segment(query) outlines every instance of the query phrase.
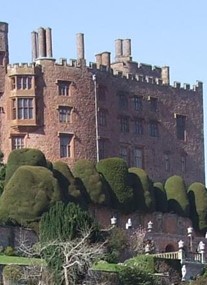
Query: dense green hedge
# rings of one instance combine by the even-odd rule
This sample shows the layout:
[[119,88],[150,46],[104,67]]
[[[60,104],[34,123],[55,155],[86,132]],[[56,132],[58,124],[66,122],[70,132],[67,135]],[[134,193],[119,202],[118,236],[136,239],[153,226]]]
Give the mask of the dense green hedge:
[[84,195],[81,191],[83,191],[83,187],[80,186],[80,184],[77,179],[75,179],[70,169],[66,163],[61,161],[58,161],[53,164],[53,170],[54,176],[58,179],[63,195],[63,199],[65,202],[74,201],[80,201],[82,197],[83,198],[86,198]]
[[45,156],[40,150],[36,149],[22,148],[24,149],[19,149],[13,150],[10,154],[8,158],[6,170],[6,175],[5,182],[7,183],[18,167],[23,165],[40,166],[47,167],[47,162]]
[[155,208],[155,199],[153,190],[153,185],[146,172],[142,169],[133,167],[134,168],[129,168],[130,178],[130,180],[135,191],[134,192],[134,196],[136,203],[136,208],[140,210],[147,211],[153,211]]
[[40,217],[44,212],[48,210],[51,205],[56,201],[60,200],[61,197],[59,185],[57,179],[54,178],[52,172],[46,168],[42,167],[25,165],[18,168],[5,186],[4,191],[0,199],[0,220],[6,221],[11,219],[16,221],[20,224],[24,224],[26,222]]
[[202,183],[196,182],[192,184],[191,184],[188,189],[188,195],[190,203],[190,217],[193,222],[194,227],[199,230],[203,231],[207,231],[207,191],[205,187]]
[[102,174],[107,182],[110,188],[111,194],[112,192],[113,205],[117,208],[126,212],[132,212],[135,208],[134,193],[133,188],[129,186],[129,174],[126,162],[123,159],[114,157],[116,158],[110,158],[104,159],[98,162],[96,166],[98,172]]
[[76,177],[80,178],[83,183],[87,192],[90,197],[90,198],[93,203],[107,205],[111,205],[111,198],[109,193],[107,187],[106,183],[102,176],[98,173],[93,162],[88,160],[80,160],[76,162],[74,167],[73,172]]
[[168,178],[166,182],[165,183],[165,188],[167,196],[168,204],[168,210],[169,212],[173,212],[181,216],[185,216],[188,217],[189,215],[189,203],[187,195],[187,191],[186,188],[185,183],[182,177],[175,175],[173,176]]

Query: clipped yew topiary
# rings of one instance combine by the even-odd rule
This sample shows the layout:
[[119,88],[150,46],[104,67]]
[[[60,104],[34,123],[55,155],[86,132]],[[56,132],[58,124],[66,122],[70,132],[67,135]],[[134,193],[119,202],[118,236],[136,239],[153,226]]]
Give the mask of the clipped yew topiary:
[[23,165],[40,166],[47,167],[47,162],[44,154],[39,150],[35,149],[23,148],[24,149],[19,149],[13,150],[10,154],[8,158],[6,170],[6,172],[5,182],[6,184],[17,169],[19,167]]
[[137,206],[138,209],[144,211],[153,211],[155,208],[155,200],[153,190],[153,185],[147,174],[144,170],[140,168],[132,167],[133,168],[129,168],[130,178],[130,184],[131,182],[134,189],[135,197],[135,198]]
[[103,175],[110,188],[111,193],[112,197],[113,206],[122,210],[126,212],[132,212],[135,208],[134,193],[133,188],[129,186],[129,175],[127,165],[126,163],[123,159],[116,157],[112,158],[109,158],[101,160],[96,164],[97,171]]
[[159,211],[164,213],[168,211],[168,204],[166,192],[162,183],[160,182],[155,182],[153,185],[154,189],[155,203],[156,207],[156,211]]
[[207,191],[204,184],[197,182],[195,182],[189,186],[188,190],[188,194],[190,205],[190,217],[193,223],[193,226],[197,229],[201,231],[206,232],[207,228]]
[[88,160],[80,160],[78,161],[77,161],[74,167],[73,172],[75,176],[80,178],[90,198],[93,203],[107,205],[111,205],[111,198],[106,185],[105,181],[102,176],[98,173],[93,162]]
[[71,201],[80,201],[81,199],[87,202],[88,198],[85,192],[84,191],[84,187],[81,187],[81,184],[80,184],[78,179],[74,177],[68,166],[65,162],[60,161],[56,161],[53,165],[53,171],[54,175],[58,180],[64,196],[63,195],[63,200],[67,202]]
[[53,173],[46,168],[42,167],[25,165],[18,168],[5,186],[4,191],[0,199],[0,220],[3,221],[13,220],[20,224],[24,224],[30,221],[32,221],[40,217],[43,212],[47,211],[52,204],[56,201],[60,200],[61,196],[59,185],[57,179],[53,178]]
[[180,176],[175,175],[168,178],[165,183],[165,188],[167,197],[168,205],[168,211],[171,212],[175,213],[181,216],[185,216],[188,217],[189,215],[189,203],[187,195],[187,192],[184,180],[181,176]]

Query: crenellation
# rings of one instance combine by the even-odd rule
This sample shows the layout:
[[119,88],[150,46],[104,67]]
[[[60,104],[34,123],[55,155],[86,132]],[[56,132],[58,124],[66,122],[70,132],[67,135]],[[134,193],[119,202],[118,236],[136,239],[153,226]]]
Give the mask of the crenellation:
[[173,87],[179,89],[181,88],[181,83],[176,81],[174,81],[174,83]]
[[185,83],[184,82],[183,87],[185,90],[190,90],[191,86],[189,85],[191,84]]

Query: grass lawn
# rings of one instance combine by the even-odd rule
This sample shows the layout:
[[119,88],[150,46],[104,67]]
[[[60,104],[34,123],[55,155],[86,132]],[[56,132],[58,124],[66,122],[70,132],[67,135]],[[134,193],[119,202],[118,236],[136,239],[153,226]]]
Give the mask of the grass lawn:
[[27,265],[46,265],[45,261],[39,258],[28,258],[24,257],[12,256],[0,255],[0,264],[7,265],[5,264],[10,264]]
[[92,269],[95,270],[105,271],[110,272],[116,272],[120,271],[123,265],[109,263],[107,262],[102,261],[98,262],[98,263],[94,265]]

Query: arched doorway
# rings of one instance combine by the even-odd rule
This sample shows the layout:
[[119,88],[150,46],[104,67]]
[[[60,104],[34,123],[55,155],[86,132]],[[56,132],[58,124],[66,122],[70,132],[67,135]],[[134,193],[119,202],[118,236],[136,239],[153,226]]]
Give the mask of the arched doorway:
[[172,244],[168,244],[165,248],[165,252],[174,252],[175,250],[174,246]]

